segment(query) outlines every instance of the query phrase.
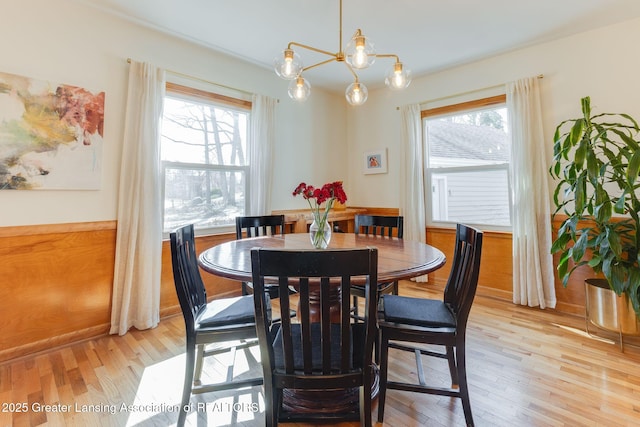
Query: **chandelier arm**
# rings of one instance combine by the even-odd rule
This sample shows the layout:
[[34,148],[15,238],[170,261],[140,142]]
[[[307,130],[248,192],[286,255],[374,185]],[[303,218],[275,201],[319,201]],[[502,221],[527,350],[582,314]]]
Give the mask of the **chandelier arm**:
[[355,83],[358,83],[359,81],[358,75],[356,73],[353,69],[351,65],[347,62],[345,61],[344,63],[353,76],[355,80]]
[[400,61],[398,56],[394,54],[375,54],[376,58],[395,58],[396,62],[397,63],[401,62]]
[[337,54],[323,50],[310,46],[295,42],[290,42],[288,45],[288,49],[291,49],[291,46],[296,46],[309,50],[337,58]]
[[309,66],[308,66],[302,69],[301,74],[306,71],[313,68],[329,63],[335,61],[337,61],[337,59],[338,58],[334,57]]

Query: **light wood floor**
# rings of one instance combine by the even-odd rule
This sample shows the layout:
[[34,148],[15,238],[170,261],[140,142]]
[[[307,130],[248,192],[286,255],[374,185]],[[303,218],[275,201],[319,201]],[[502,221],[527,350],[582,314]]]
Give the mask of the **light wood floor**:
[[[478,295],[471,313],[468,329],[468,375],[472,407],[476,426],[640,426],[640,349],[626,346],[624,354],[617,345],[601,342],[585,335],[584,319],[515,305]],[[0,365],[0,426],[174,426],[178,416],[173,410],[180,400],[184,363],[183,317],[177,316],[165,320],[154,330],[132,332],[122,337],[113,336],[92,340]],[[195,426],[264,426],[260,387],[249,390],[201,395],[191,399],[194,409],[186,423]],[[465,423],[459,399],[390,390],[388,396],[384,426],[461,426]],[[393,377],[405,377],[415,371],[411,354],[392,353],[391,369]],[[446,362],[429,360],[424,366],[427,376],[444,386],[449,384]],[[256,353],[238,353],[235,360],[235,372],[245,376],[251,365],[255,366]],[[215,360],[204,367],[211,376],[224,375],[225,367]],[[411,282],[401,282],[401,294],[415,294],[419,288]],[[343,423],[338,426],[357,426],[359,423]]]

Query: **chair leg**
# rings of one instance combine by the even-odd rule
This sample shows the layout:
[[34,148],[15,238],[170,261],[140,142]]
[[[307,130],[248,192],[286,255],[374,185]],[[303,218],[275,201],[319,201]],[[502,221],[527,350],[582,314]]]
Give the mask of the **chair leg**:
[[241,289],[242,287],[242,295],[249,295],[249,291],[248,286],[246,282],[242,282]]
[[372,427],[371,411],[372,407],[371,396],[371,381],[367,380],[363,386],[359,387],[360,403],[360,427]]
[[389,341],[385,334],[381,331],[379,335],[380,361],[379,383],[378,406],[378,422],[382,423],[384,418],[384,410],[386,397],[387,385],[388,363],[388,351]]
[[187,407],[190,400],[193,380],[194,372],[195,344],[187,341],[185,372],[181,405],[177,425],[179,427],[184,426],[187,414]]
[[280,402],[281,391],[276,388],[275,386],[271,386],[267,384],[264,384],[264,390],[265,412],[265,427],[276,427],[278,424],[278,418]]
[[194,384],[199,384],[201,379],[202,370],[203,366],[204,352],[205,344],[201,344],[196,346],[195,365],[195,370],[194,374],[193,379]]
[[456,345],[456,355],[457,373],[459,381],[460,390],[459,391],[467,426],[470,427],[474,426],[471,408],[470,401],[466,372],[466,362],[464,340]]
[[392,294],[395,295],[399,295],[399,283],[400,282],[396,281],[393,283],[393,287]]
[[459,389],[459,381],[458,374],[455,357],[457,351],[451,346],[446,346],[446,352],[448,363],[451,379],[452,384],[451,385],[451,389]]

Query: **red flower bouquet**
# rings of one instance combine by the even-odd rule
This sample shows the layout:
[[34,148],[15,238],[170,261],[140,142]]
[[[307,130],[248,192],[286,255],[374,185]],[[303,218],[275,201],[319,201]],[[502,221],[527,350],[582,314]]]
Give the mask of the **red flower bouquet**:
[[[331,228],[327,221],[329,211],[332,207],[335,200],[337,200],[341,203],[345,204],[347,197],[343,189],[342,180],[325,184],[320,188],[315,188],[303,182],[299,184],[293,192],[293,196],[301,195],[308,202],[314,217],[314,222],[310,229],[310,235],[313,246],[317,248],[327,248],[331,233]],[[325,203],[324,209],[320,208],[323,203]]]

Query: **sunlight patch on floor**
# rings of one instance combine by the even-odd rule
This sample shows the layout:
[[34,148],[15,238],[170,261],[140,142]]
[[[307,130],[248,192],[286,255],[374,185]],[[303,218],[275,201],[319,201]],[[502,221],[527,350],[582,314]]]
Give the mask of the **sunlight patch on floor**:
[[[154,424],[161,420],[163,425],[176,423],[179,414],[185,367],[185,353],[144,368],[134,400],[129,406],[126,426],[130,427]],[[256,422],[256,418],[262,421],[264,410],[264,402],[261,388],[254,387],[241,390],[229,390],[195,395],[191,395],[186,425],[227,426]],[[233,377],[254,375],[261,370],[258,346],[246,349],[205,358],[202,376],[203,382],[220,382],[226,379],[231,364]]]

